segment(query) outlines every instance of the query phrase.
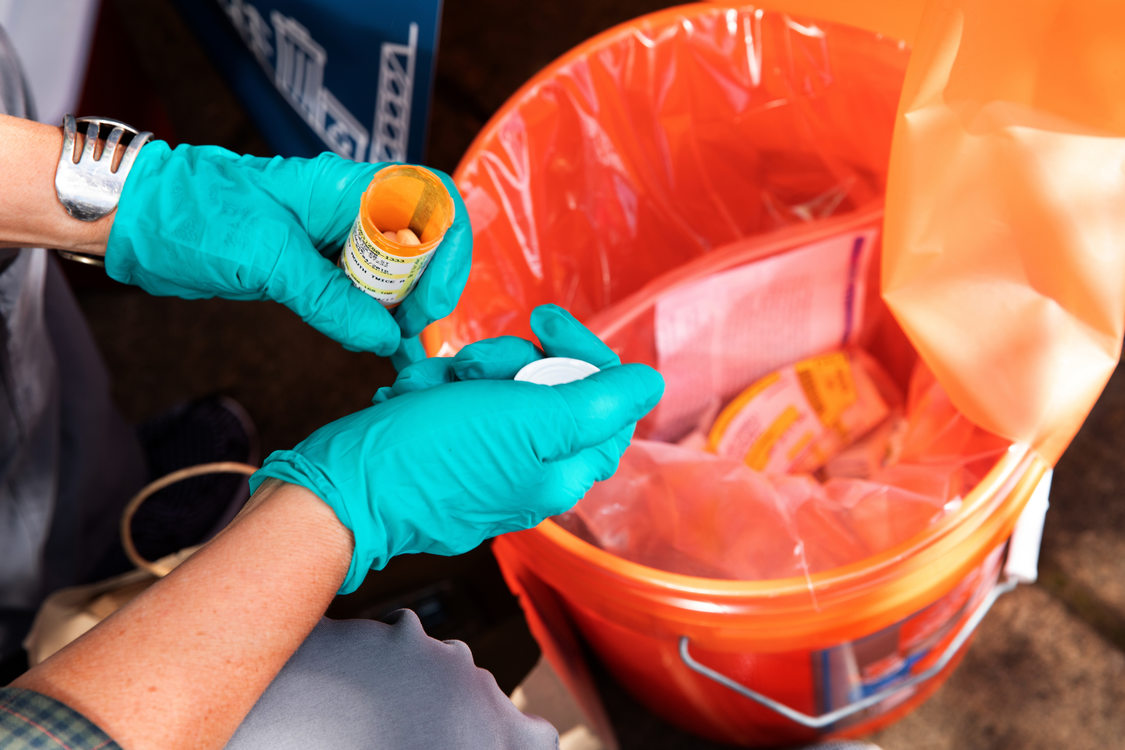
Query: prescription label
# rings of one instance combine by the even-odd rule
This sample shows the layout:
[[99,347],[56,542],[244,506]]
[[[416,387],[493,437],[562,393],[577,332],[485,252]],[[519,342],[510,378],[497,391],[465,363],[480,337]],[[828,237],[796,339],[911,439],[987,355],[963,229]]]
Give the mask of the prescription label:
[[750,387],[720,415],[713,426],[710,436],[710,449],[717,454],[740,458],[754,470],[775,472],[788,470],[796,459],[809,448],[820,428],[813,412],[809,407],[794,369],[772,373]]
[[857,393],[855,383],[847,356],[840,351],[805,360],[795,365],[796,376],[807,401],[821,423],[826,427],[840,433],[842,437],[848,438],[848,432],[841,418],[846,410],[857,401]]
[[397,305],[410,293],[428,264],[436,248],[411,257],[399,256],[376,245],[363,229],[361,222],[357,217],[347,241],[339,263],[354,285],[376,299],[385,306]]
[[770,472],[807,472],[815,470],[886,418],[889,408],[864,368],[873,367],[873,363],[859,364],[856,353],[840,351],[808,358],[769,374],[750,386],[722,411],[712,427],[708,440],[708,448],[718,454],[738,458],[755,470]]

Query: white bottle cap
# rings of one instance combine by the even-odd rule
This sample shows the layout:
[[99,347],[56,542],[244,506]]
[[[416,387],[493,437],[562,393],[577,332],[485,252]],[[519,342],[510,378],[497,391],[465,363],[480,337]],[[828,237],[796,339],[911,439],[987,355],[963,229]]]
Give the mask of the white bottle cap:
[[583,379],[588,376],[600,371],[599,368],[583,360],[563,357],[548,357],[531,363],[520,369],[515,376],[515,380],[535,383],[545,385],[557,385]]

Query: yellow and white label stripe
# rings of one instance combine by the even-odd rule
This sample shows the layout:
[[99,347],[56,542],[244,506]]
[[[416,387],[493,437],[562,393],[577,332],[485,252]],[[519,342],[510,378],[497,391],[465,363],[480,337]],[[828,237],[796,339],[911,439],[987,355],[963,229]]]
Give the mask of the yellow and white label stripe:
[[357,218],[346,244],[342,265],[348,276],[356,286],[385,305],[398,304],[410,292],[428,263],[434,250],[412,257],[404,257],[389,253],[373,244],[368,238]]

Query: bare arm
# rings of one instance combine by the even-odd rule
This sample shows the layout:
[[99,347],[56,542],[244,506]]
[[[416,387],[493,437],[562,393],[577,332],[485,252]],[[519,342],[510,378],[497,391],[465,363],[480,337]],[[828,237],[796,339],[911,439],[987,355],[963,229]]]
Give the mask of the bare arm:
[[93,222],[83,222],[70,217],[58,201],[54,189],[54,178],[63,143],[61,128],[7,115],[0,115],[0,142],[5,143],[0,154],[0,247],[48,247],[104,255],[114,213]]
[[252,498],[253,506],[189,560],[87,634],[16,680],[13,685],[49,695],[83,713],[122,745],[131,748],[219,748],[225,744],[267,686],[317,623],[344,579],[352,556],[353,538],[327,505],[302,487],[269,479]]

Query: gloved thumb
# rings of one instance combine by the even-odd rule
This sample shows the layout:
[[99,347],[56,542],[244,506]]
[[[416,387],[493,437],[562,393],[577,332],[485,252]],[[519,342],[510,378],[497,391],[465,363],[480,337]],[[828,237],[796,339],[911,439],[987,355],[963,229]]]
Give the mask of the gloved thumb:
[[475,342],[463,347],[452,359],[452,371],[458,380],[492,379],[502,380],[513,378],[522,367],[541,358],[542,354],[531,341],[515,336],[501,336]]
[[398,348],[400,340],[399,328],[390,313],[375,299],[353,285],[345,272],[319,253],[310,242],[301,247],[287,247],[267,285],[267,293],[273,299],[286,305],[310,325],[351,350],[372,352],[380,356],[389,356]]
[[568,311],[556,304],[544,304],[535,308],[530,315],[530,326],[540,342],[543,350],[549,357],[568,357],[587,361],[601,369],[620,364],[620,360],[616,353]]
[[540,457],[550,460],[562,459],[581,450],[595,446],[609,439],[631,424],[638,421],[654,408],[663,394],[664,381],[660,373],[647,365],[632,363],[602,370],[582,380],[550,387],[563,398],[573,419],[572,428],[543,431],[548,438],[557,441],[552,445],[545,445]]
[[395,311],[395,317],[405,337],[418,335],[427,325],[450,314],[455,307],[466,285],[470,271],[473,246],[473,233],[468,213],[460,194],[450,176],[438,170],[431,170],[443,181],[454,203],[454,219],[415,288]]

